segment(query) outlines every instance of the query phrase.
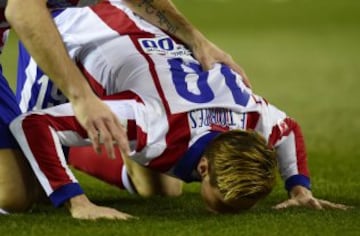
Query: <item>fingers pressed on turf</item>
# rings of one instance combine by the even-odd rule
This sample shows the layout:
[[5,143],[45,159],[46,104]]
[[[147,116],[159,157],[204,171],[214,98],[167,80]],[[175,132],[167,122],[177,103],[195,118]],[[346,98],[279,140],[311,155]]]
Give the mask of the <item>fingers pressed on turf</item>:
[[288,199],[290,200],[287,200],[281,203],[276,205],[274,208],[275,209],[279,209],[277,210],[282,209],[288,208],[290,207],[299,205],[292,199]]
[[314,209],[320,210],[324,209],[323,208],[320,203],[317,199],[316,199],[313,198],[309,200],[307,206]]
[[337,209],[346,210],[351,208],[353,207],[342,204],[333,203],[329,201],[325,200],[319,200],[319,201],[324,208],[329,209]]

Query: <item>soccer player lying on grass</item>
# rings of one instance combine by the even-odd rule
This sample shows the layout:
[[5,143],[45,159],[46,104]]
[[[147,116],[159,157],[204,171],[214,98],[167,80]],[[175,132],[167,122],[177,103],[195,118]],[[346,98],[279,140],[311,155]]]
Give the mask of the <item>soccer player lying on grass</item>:
[[[58,14],[54,19],[72,58],[76,59],[93,88],[105,101],[126,127],[131,146],[131,152],[122,154],[125,165],[119,164],[119,169],[104,170],[97,177],[108,173],[121,186],[130,186],[132,182],[137,192],[145,196],[158,193],[177,195],[181,193],[181,182],[175,179],[186,181],[202,181],[201,193],[209,209],[219,212],[237,211],[249,208],[269,193],[274,185],[277,162],[291,199],[278,205],[277,208],[299,205],[317,208],[346,208],[345,206],[314,198],[311,193],[304,143],[300,129],[296,122],[262,98],[254,94],[243,82],[241,77],[226,66],[218,64],[210,71],[204,71],[188,50],[159,29],[142,20],[120,4],[103,3],[91,8],[68,9]],[[73,217],[83,219],[111,218],[126,219],[131,216],[114,209],[97,206],[89,201],[67,164],[61,146],[91,145],[85,130],[79,125],[69,104],[63,104],[52,108],[26,113],[15,120],[11,126],[13,132],[41,185],[55,206],[67,205]],[[123,19],[121,24],[114,23],[113,17]],[[84,163],[80,161],[78,167],[82,169]],[[27,73],[37,72],[36,68]],[[78,28],[79,21],[84,24]],[[74,165],[77,157],[73,155]],[[102,133],[96,138],[101,140]],[[68,22],[78,22],[73,25]]]

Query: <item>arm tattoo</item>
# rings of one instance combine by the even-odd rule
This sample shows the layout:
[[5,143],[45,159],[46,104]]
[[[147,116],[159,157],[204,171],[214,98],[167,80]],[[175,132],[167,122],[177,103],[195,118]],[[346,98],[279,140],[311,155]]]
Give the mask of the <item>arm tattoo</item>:
[[158,22],[160,26],[164,26],[167,32],[168,31],[170,33],[175,34],[178,29],[178,27],[171,22],[168,18],[165,13],[165,11],[161,11],[156,9],[153,4],[154,0],[142,0],[138,5],[139,8],[143,7],[144,8],[146,13],[150,15],[156,15],[158,19]]

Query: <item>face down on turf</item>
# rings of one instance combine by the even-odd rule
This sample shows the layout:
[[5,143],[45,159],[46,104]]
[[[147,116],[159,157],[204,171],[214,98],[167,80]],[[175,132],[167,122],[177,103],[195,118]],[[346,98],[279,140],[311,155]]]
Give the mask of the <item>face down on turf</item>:
[[267,144],[265,139],[255,131],[247,131],[233,130],[221,134],[214,139],[206,150],[197,167],[197,169],[202,179],[201,184],[201,195],[207,207],[210,211],[222,213],[233,213],[251,208],[256,203],[270,193],[275,184],[277,164],[275,150]]

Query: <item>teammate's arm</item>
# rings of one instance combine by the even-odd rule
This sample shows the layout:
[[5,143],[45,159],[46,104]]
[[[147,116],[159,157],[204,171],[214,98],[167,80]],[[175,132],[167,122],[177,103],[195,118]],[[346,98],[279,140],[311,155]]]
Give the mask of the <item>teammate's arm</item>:
[[96,150],[100,150],[99,145],[99,132],[104,142],[108,153],[111,157],[115,156],[113,148],[113,141],[115,140],[122,151],[129,152],[128,142],[125,130],[120,124],[118,120],[108,107],[97,98],[81,73],[68,55],[64,45],[46,6],[46,0],[8,0],[5,12],[6,18],[18,35],[20,39],[41,68],[54,82],[63,93],[67,96],[73,107],[77,118],[82,126],[86,129],[93,142],[93,146]]
[[208,70],[212,68],[214,63],[219,62],[229,65],[235,71],[242,75],[246,84],[250,86],[248,79],[240,66],[234,61],[230,55],[226,53],[210,41],[197,29],[184,17],[170,0],[124,0],[131,9],[146,20],[169,33],[175,36],[187,44],[192,51],[195,57],[200,63],[204,69]]

